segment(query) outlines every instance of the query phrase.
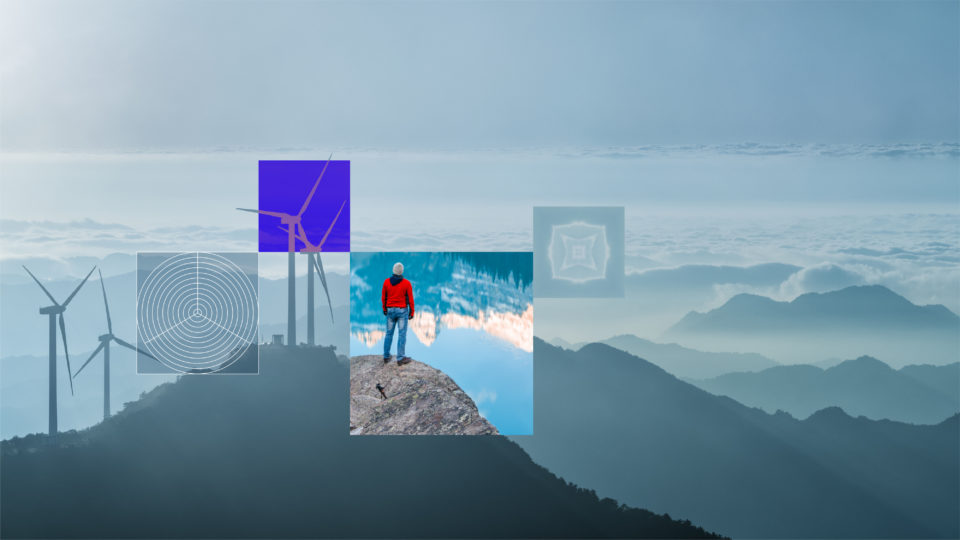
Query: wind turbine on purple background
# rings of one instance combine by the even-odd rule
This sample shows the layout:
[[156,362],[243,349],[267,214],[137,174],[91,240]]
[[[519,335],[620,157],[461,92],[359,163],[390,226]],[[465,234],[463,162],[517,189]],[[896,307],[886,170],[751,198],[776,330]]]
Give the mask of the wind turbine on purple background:
[[73,394],[73,384],[70,375],[71,370],[67,342],[64,318],[63,314],[67,306],[71,301],[96,268],[95,265],[81,282],[73,291],[62,304],[57,302],[50,292],[43,285],[24,265],[24,269],[28,273],[53,303],[53,305],[39,308],[39,314],[48,315],[49,328],[49,410],[48,433],[53,436],[58,430],[57,403],[57,371],[56,362],[57,350],[56,337],[58,324],[63,343],[69,383],[72,396]]
[[106,420],[110,415],[110,342],[113,341],[122,346],[156,360],[156,358],[148,353],[115,336],[112,330],[112,325],[104,282],[102,274],[98,269],[103,296],[106,315],[108,332],[98,337],[100,344],[81,367],[71,376],[74,378],[92,361],[97,354],[103,351],[104,374],[104,419]]
[[[288,330],[287,335],[288,345],[293,346],[297,345],[296,335],[295,268],[296,240],[299,232],[305,238],[301,221],[332,159],[331,153],[313,186],[303,203],[299,212],[295,216],[285,212],[243,208],[237,208],[237,210],[271,216],[280,218],[281,224],[287,226],[288,244]],[[308,334],[313,332],[308,330]]]

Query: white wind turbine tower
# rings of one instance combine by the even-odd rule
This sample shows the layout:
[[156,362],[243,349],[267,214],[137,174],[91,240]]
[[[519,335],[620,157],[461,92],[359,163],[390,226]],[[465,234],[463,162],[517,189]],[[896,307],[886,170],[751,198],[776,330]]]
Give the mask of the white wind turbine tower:
[[58,432],[57,403],[57,371],[56,362],[57,348],[56,337],[58,324],[63,343],[69,383],[72,396],[73,394],[73,384],[70,375],[71,371],[64,319],[63,314],[67,306],[90,276],[96,267],[92,269],[61,305],[34,275],[24,266],[22,267],[40,287],[46,295],[53,303],[53,305],[40,308],[39,313],[43,315],[48,315],[49,327],[49,409],[48,433],[52,435]]
[[104,395],[103,412],[105,421],[110,415],[110,342],[113,341],[122,346],[156,360],[156,358],[148,353],[115,336],[112,330],[112,325],[104,282],[102,274],[98,270],[104,302],[108,332],[98,337],[100,344],[81,367],[71,376],[74,378],[103,350],[104,380]]

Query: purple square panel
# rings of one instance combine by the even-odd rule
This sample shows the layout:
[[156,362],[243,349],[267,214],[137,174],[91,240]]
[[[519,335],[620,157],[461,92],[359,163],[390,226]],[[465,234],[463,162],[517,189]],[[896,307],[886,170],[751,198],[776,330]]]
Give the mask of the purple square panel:
[[289,252],[289,226],[294,225],[294,242],[296,251],[346,252],[350,251],[350,162],[346,160],[260,160],[259,165],[259,252]]

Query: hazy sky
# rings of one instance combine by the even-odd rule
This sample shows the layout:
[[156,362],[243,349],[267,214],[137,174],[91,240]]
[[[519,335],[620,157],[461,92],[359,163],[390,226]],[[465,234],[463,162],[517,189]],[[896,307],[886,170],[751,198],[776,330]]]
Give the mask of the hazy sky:
[[[747,264],[777,260],[807,265],[846,263],[846,249],[922,253],[917,263],[898,259],[882,276],[863,271],[863,281],[899,284],[912,300],[956,305],[957,268],[953,262],[960,197],[960,27],[958,2],[427,2],[0,2],[0,210],[4,260],[136,252],[140,250],[253,250],[255,218],[234,208],[257,206],[257,159],[351,159],[351,230],[356,249],[529,249],[533,205],[626,205],[629,263],[636,269],[692,263]],[[766,229],[780,231],[767,242],[741,233]],[[889,216],[893,225],[849,218],[857,215]],[[283,258],[265,266],[282,275]],[[731,232],[704,245],[717,229]]]
[[83,150],[244,146],[273,147],[325,145],[398,148],[483,147],[665,143],[785,142],[848,143],[958,140],[959,43],[958,2],[515,2],[56,2],[3,2],[0,32],[2,142],[4,150]]
[[[549,151],[537,152],[393,153],[340,150],[334,158],[351,160],[351,228],[369,234],[381,229],[424,235],[441,229],[480,232],[530,229],[533,205],[628,205],[627,218],[656,213],[700,215],[704,212],[779,213],[786,206],[801,206],[835,214],[856,213],[865,206],[876,212],[885,205],[902,207],[894,210],[929,212],[932,205],[955,211],[960,197],[960,143],[944,145],[904,145],[795,147],[736,145],[706,148],[662,148],[602,153]],[[0,174],[3,178],[0,212],[5,219],[69,221],[90,219],[140,228],[197,226],[235,229],[256,228],[256,217],[234,208],[257,206],[257,159],[327,159],[316,152],[250,152],[185,153],[181,154],[0,154]]]

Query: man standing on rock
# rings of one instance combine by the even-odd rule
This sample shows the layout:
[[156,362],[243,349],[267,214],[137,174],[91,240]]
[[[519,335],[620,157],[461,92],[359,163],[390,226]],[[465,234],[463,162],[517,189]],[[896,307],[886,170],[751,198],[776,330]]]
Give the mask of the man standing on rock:
[[414,317],[414,299],[411,283],[402,276],[404,268],[402,263],[398,262],[393,265],[393,275],[384,281],[381,297],[383,312],[387,319],[387,328],[384,345],[384,364],[389,363],[391,356],[390,352],[395,327],[399,326],[397,342],[398,365],[403,365],[411,362],[410,358],[405,355],[405,346],[407,326],[407,321]]

